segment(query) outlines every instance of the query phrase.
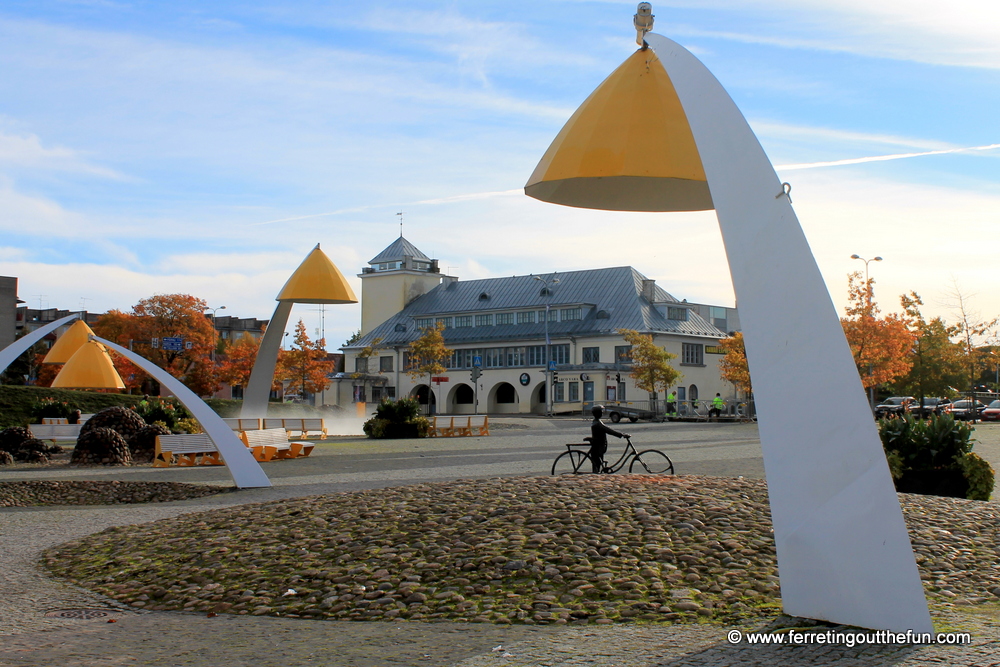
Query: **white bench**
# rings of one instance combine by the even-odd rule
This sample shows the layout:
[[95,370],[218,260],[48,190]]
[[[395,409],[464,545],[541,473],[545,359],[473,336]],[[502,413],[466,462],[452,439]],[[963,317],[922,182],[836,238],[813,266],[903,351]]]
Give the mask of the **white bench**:
[[157,435],[156,439],[153,466],[157,467],[207,465],[224,465],[220,453],[215,444],[206,433],[196,434]]
[[264,418],[263,423],[263,429],[272,429],[283,428],[287,433],[289,438],[293,437],[294,433],[299,432],[298,437],[306,438],[310,432],[317,432],[321,434],[319,439],[326,439],[328,434],[324,419],[320,418]]
[[275,428],[271,429],[243,431],[240,435],[244,442],[253,452],[256,460],[264,462],[274,459],[283,459],[305,457],[310,455],[315,445],[311,443],[301,442],[295,442],[289,443],[287,433],[283,428]]
[[223,421],[235,431],[261,430],[263,428],[262,419],[256,418],[224,418]]
[[78,439],[82,424],[30,424],[29,427],[33,437],[40,440],[49,440],[53,442],[60,441],[74,441]]

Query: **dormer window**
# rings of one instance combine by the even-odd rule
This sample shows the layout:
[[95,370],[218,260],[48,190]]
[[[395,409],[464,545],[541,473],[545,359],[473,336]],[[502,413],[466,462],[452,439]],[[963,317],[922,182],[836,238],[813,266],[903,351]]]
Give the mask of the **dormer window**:
[[374,265],[375,270],[379,272],[399,269],[401,262],[382,262]]

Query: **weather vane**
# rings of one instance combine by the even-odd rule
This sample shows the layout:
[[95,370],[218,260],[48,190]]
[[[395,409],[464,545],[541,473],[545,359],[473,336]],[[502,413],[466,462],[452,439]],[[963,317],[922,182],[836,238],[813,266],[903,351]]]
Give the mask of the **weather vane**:
[[399,216],[400,233],[400,237],[404,236],[403,235],[403,218],[404,212],[401,211],[396,213],[397,216]]

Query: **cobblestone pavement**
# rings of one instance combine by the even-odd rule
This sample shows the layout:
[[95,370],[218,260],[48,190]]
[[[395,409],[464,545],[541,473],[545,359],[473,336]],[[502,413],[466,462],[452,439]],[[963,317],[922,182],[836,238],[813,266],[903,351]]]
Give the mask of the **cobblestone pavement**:
[[[367,471],[345,471],[344,458],[332,454],[301,462],[309,466],[268,466],[276,486],[187,501],[137,506],[14,509],[0,511],[0,666],[104,667],[118,665],[292,666],[297,665],[427,665],[455,667],[661,667],[745,665],[894,665],[900,667],[947,665],[982,667],[1000,664],[1000,616],[997,606],[960,608],[934,616],[940,630],[972,632],[972,646],[870,646],[850,648],[841,645],[789,646],[730,645],[726,640],[727,627],[630,625],[572,627],[403,622],[391,623],[355,623],[180,613],[135,612],[101,596],[47,577],[36,565],[43,549],[110,526],[145,522],[214,507],[358,488],[455,477],[454,456],[446,453],[416,473],[395,470],[378,479]],[[700,466],[698,473],[732,474],[733,461],[753,461],[753,442],[732,448],[722,459],[716,452],[726,448],[715,433],[704,451],[699,449],[697,429],[684,443]],[[219,481],[206,471],[158,470],[154,478],[181,481]],[[47,617],[46,613],[76,609],[103,609],[110,617],[87,620]],[[55,474],[53,478],[107,479],[109,470]],[[489,474],[526,474],[517,456],[507,466],[491,466]],[[998,457],[1000,438],[991,432],[982,452],[988,459]],[[491,449],[517,448],[521,438],[509,437],[490,438]],[[4,474],[0,479],[45,478],[42,469],[20,476]],[[464,447],[454,440],[439,447]],[[429,442],[420,445],[434,459]]]

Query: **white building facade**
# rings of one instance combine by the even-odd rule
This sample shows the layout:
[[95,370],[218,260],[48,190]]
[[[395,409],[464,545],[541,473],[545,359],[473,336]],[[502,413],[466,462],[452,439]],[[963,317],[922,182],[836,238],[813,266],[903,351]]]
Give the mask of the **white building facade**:
[[[554,363],[551,406],[554,413],[583,412],[593,404],[617,401],[643,402],[663,398],[638,389],[631,377],[630,348],[618,331],[625,328],[652,335],[655,343],[676,356],[671,363],[683,375],[674,388],[680,400],[710,400],[717,392],[729,401],[735,401],[735,389],[719,377],[719,339],[738,328],[736,309],[681,302],[630,266],[466,281],[439,274],[438,265],[401,236],[368,264],[362,273],[362,327],[360,339],[345,348],[345,369],[326,392],[328,402],[346,406],[411,395],[431,405],[436,414],[543,414],[547,411],[545,370]],[[408,373],[410,344],[436,324],[443,322],[445,343],[452,351],[443,374],[413,378]],[[375,343],[374,354],[367,358],[358,355]],[[699,311],[711,312],[711,323]]]

